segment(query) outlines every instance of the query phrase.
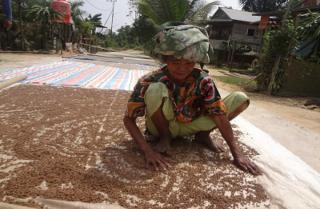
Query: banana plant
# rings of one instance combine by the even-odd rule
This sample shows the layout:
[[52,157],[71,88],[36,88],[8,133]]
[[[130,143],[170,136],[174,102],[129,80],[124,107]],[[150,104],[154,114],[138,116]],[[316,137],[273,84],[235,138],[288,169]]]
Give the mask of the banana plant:
[[309,11],[306,15],[301,16],[302,19],[298,24],[297,30],[298,34],[298,40],[299,40],[298,44],[295,49],[295,54],[304,59],[308,59],[309,58],[316,61],[318,63],[320,63],[320,13],[318,12],[313,12]]

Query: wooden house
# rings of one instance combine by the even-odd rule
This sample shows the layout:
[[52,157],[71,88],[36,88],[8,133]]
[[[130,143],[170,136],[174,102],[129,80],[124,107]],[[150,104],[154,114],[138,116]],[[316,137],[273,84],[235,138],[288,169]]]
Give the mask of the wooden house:
[[260,21],[260,17],[251,15],[254,13],[220,7],[219,7],[214,14],[207,22],[207,28],[210,39],[212,45],[215,50],[224,50],[227,44],[231,42],[236,43],[240,47],[244,47],[252,49],[246,53],[251,53],[252,55],[257,54],[260,50],[261,43],[262,39],[262,31],[260,31],[258,27]]

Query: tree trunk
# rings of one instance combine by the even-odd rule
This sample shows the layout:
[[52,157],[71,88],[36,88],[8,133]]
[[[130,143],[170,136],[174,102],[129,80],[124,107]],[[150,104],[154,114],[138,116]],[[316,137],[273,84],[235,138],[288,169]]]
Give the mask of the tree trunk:
[[272,70],[271,78],[268,86],[268,94],[272,95],[274,92],[275,87],[276,83],[276,78],[279,70],[280,64],[280,63],[282,56],[277,56],[277,58],[276,59],[273,67]]
[[24,30],[23,23],[22,12],[22,8],[21,4],[22,4],[21,0],[18,0],[18,5],[19,21],[19,26],[21,37],[21,49],[24,50],[26,49],[25,45],[25,41]]

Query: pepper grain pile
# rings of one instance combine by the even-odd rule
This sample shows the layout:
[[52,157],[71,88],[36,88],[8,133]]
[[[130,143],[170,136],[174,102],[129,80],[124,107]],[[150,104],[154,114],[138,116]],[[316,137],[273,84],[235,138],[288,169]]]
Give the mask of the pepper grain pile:
[[[104,201],[112,203],[116,202],[125,208],[186,208],[190,207],[209,208],[232,208],[248,205],[265,208],[269,207],[268,198],[262,187],[256,183],[253,177],[239,170],[232,165],[229,153],[215,154],[187,139],[176,140],[173,146],[173,157],[174,162],[168,171],[156,172],[145,169],[143,156],[123,126],[122,118],[130,92],[109,90],[87,89],[21,85],[0,92],[0,197],[2,201],[11,202],[12,198],[44,197],[45,198],[96,203]],[[241,144],[243,151],[251,157],[258,153]],[[143,120],[139,120],[140,127],[143,131]],[[41,207],[29,200],[29,205]],[[214,137],[221,138],[220,134],[214,132]],[[235,132],[240,137],[241,133]]]

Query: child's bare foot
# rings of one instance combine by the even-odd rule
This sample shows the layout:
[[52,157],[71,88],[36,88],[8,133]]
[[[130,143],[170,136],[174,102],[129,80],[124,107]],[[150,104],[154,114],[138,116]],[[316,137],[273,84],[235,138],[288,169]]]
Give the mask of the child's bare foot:
[[160,138],[158,143],[155,145],[154,150],[160,153],[167,154],[169,154],[169,152],[171,148],[170,142],[171,142],[170,138]]
[[210,150],[217,153],[220,153],[225,151],[223,146],[223,142],[220,140],[215,140],[210,137],[211,136],[204,137],[200,137],[196,136],[195,138],[195,142],[203,145]]

